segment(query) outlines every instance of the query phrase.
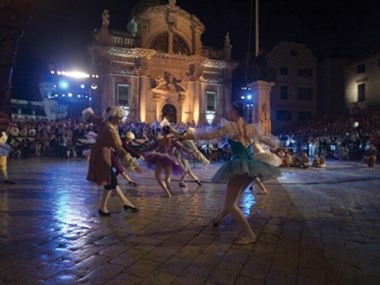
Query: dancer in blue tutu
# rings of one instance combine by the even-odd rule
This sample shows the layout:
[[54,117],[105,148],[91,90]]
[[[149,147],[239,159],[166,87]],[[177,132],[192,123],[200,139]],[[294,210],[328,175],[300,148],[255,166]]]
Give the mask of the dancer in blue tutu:
[[252,155],[250,149],[251,144],[258,142],[263,143],[272,147],[276,147],[275,143],[270,137],[263,134],[252,124],[247,124],[244,120],[245,114],[244,105],[239,102],[233,103],[229,113],[231,121],[222,120],[220,129],[211,132],[193,135],[189,134],[177,137],[182,139],[208,140],[220,137],[227,137],[231,147],[232,159],[226,162],[215,174],[211,181],[218,183],[227,183],[227,190],[225,200],[224,208],[214,221],[214,226],[218,226],[222,219],[229,213],[233,214],[234,219],[240,223],[243,227],[246,235],[238,240],[235,244],[242,245],[251,244],[256,242],[256,236],[249,223],[237,203],[241,192],[257,178],[263,181],[268,179],[277,178],[281,173],[279,169],[264,162],[256,160]]

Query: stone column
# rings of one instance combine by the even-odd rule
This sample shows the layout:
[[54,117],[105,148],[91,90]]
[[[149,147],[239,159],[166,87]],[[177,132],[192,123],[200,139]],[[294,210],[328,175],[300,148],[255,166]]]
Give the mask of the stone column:
[[138,105],[140,117],[140,121],[145,122],[146,122],[147,118],[148,106],[149,102],[148,101],[148,95],[147,93],[149,89],[150,91],[150,78],[146,76],[141,76],[140,79],[139,99],[139,107]]
[[252,116],[253,123],[260,123],[263,127],[266,133],[271,133],[270,97],[270,93],[272,88],[275,84],[274,82],[270,82],[259,80],[246,85],[251,88],[253,95],[253,112]]
[[171,29],[169,29],[168,36],[168,52],[169,54],[173,54],[173,38],[174,38],[173,34],[173,30]]

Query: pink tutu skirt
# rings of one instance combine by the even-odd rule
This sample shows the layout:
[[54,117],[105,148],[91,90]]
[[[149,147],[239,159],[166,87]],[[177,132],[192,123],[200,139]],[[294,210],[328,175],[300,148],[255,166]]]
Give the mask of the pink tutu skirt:
[[155,152],[150,152],[145,156],[145,160],[147,164],[148,168],[153,169],[155,168],[157,163],[161,163],[162,167],[166,167],[170,165],[172,165],[172,174],[177,176],[182,175],[186,172],[181,164],[175,157],[165,153]]

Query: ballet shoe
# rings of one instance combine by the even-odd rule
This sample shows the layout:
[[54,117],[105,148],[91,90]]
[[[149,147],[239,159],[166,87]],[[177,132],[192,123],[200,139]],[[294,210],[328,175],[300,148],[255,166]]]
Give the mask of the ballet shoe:
[[133,186],[137,186],[137,184],[133,181],[129,181],[129,185]]
[[107,217],[111,215],[109,212],[103,212],[103,211],[99,209],[98,211],[99,215],[99,216],[106,217]]
[[257,239],[256,237],[252,238],[246,237],[244,237],[239,239],[234,243],[237,245],[250,245],[256,243]]
[[198,180],[194,181],[199,185],[197,186],[202,186],[202,183]]
[[139,209],[138,208],[127,205],[124,205],[123,208],[126,212],[131,212],[135,213],[139,212]]
[[180,182],[179,185],[181,187],[186,187],[186,185],[182,182]]

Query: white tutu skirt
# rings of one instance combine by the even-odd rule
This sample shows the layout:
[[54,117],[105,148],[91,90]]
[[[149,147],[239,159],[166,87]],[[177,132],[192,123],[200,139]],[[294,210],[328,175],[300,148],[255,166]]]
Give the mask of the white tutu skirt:
[[279,157],[275,154],[271,152],[259,152],[261,153],[256,153],[253,155],[256,160],[264,162],[269,164],[275,167],[279,167],[282,163],[282,161],[280,157]]

